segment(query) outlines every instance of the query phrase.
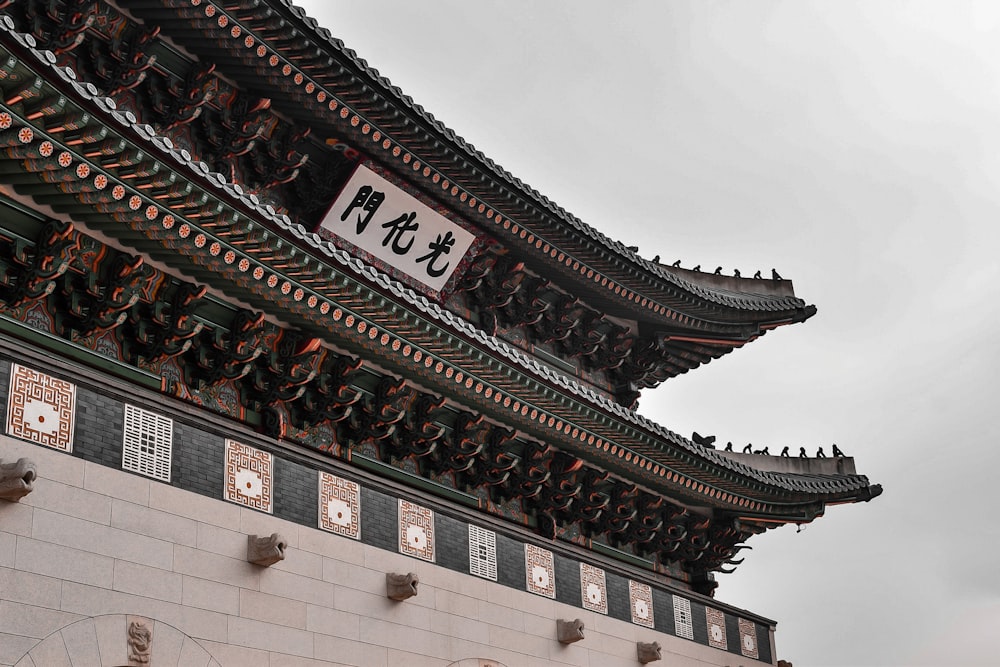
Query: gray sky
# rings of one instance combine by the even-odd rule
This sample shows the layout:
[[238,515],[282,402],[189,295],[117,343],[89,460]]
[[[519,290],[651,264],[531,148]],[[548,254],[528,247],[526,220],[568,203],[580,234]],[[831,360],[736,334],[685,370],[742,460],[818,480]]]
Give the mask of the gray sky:
[[991,488],[1000,459],[997,399],[1000,261],[1000,2],[806,2],[403,2],[299,0],[308,12],[437,117],[521,179],[600,230],[667,262],[740,269],[744,276],[775,266],[820,313],[804,324],[784,328],[643,396],[639,411],[686,436],[694,430],[742,445],[815,449],[836,442],[886,494],[868,504],[834,507],[800,533],[787,526],[749,540],[754,549],[734,575],[722,576],[717,598],[778,620],[777,655],[801,667],[816,665],[996,665],[995,633],[1000,626],[1000,574],[994,560],[1000,536]]

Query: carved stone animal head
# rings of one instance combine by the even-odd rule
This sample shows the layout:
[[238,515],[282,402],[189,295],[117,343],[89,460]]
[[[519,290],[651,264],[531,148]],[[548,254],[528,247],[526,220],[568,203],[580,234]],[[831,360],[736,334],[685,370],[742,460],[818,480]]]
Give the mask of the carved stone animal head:
[[637,655],[638,661],[642,664],[647,664],[651,662],[662,660],[661,647],[658,642],[637,642]]
[[248,535],[247,561],[260,566],[267,567],[285,558],[285,550],[287,546],[287,540],[277,533],[263,537],[256,535]]
[[3,463],[0,459],[0,499],[15,502],[33,490],[33,483],[37,476],[35,463],[27,458],[20,458],[14,463]]
[[413,572],[404,574],[396,573],[386,573],[386,593],[388,598],[398,601],[402,601],[417,595],[419,579],[417,575]]
[[573,643],[584,639],[584,624],[581,619],[569,620],[557,619],[557,638],[560,643],[567,644]]

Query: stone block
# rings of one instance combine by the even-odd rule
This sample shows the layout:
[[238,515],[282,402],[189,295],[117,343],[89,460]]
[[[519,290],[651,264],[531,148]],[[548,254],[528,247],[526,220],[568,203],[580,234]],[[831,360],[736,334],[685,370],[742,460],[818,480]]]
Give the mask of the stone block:
[[40,641],[36,638],[4,633],[0,632],[0,665],[12,665],[28,652],[28,651]]
[[313,634],[304,630],[275,625],[245,618],[229,617],[229,643],[244,647],[289,654],[304,657],[313,657]]
[[73,667],[61,634],[57,632],[31,649],[29,655],[36,665],[43,665],[46,667]]
[[519,632],[525,632],[524,614],[519,610],[510,607],[492,603],[485,600],[479,600],[477,617],[482,621],[488,624]]
[[239,615],[242,617],[269,623],[302,629],[307,629],[307,603],[295,600],[291,600],[281,596],[271,595],[244,589],[240,591]]
[[169,542],[196,547],[199,522],[163,511],[149,508],[135,503],[114,499],[112,504],[111,527]]
[[239,600],[240,588],[229,584],[183,575],[182,594],[182,603],[187,606],[233,615],[239,615]]
[[195,577],[255,590],[259,590],[261,570],[245,561],[231,558],[179,545],[174,545],[174,556],[173,571]]
[[523,654],[536,658],[547,658],[549,654],[549,648],[552,640],[521,632],[517,632],[503,627],[491,626],[490,631],[490,645],[496,647]]
[[52,609],[59,609],[61,598],[61,580],[28,572],[6,568],[0,568],[0,595],[3,599],[30,605]]
[[355,640],[359,639],[361,616],[356,613],[346,612],[319,605],[307,604],[307,613],[306,629],[312,632]]
[[176,603],[182,602],[182,575],[175,573],[121,560],[115,561],[113,590]]
[[32,522],[34,508],[24,503],[19,503],[0,502],[0,524],[5,532],[18,535],[31,536]]
[[127,659],[126,644],[124,640],[126,629],[126,617],[121,614],[99,616],[94,619],[94,626],[103,665],[128,665]]
[[[182,666],[187,667],[207,667],[213,658],[202,645],[190,637],[185,637],[182,645],[178,662],[178,667]],[[243,663],[234,663],[238,665]]]
[[336,586],[332,584],[293,573],[270,568],[260,571],[259,591],[309,603],[329,606],[333,606]]
[[343,586],[365,591],[374,591],[384,583],[384,573],[348,562],[339,561],[329,558],[323,558],[323,580]]
[[480,646],[489,646],[490,630],[489,625],[473,618],[431,610],[421,610],[422,614],[428,619],[427,629],[431,632],[450,638],[454,641],[458,638],[472,642]]
[[37,483],[33,493],[22,500],[26,504],[58,514],[74,517],[98,524],[109,525],[111,514],[111,499],[103,495],[77,487],[68,485],[55,481],[50,480]]
[[140,505],[148,505],[151,480],[145,477],[128,473],[93,462],[86,462],[85,469],[84,488],[97,493]]
[[240,525],[240,517],[241,509],[237,506],[221,501],[221,490],[219,498],[213,498],[201,495],[164,484],[151,484],[149,496],[149,507],[187,518],[197,517],[198,521],[222,527],[231,527]]
[[283,560],[273,565],[274,568],[319,580],[323,580],[323,566],[324,558],[320,555],[299,549],[289,547],[286,551],[286,558]]
[[0,531],[0,567],[14,567],[15,562],[17,537],[15,534]]
[[152,666],[179,667],[184,667],[184,663],[179,662],[181,652],[186,636],[174,627],[164,622],[156,621],[153,628],[154,644]]
[[468,618],[477,618],[479,611],[479,599],[470,595],[459,594],[443,589],[439,589],[435,591],[434,600],[435,609],[449,614],[453,614]]
[[395,649],[390,649],[388,653],[389,665],[405,665],[408,667],[442,667],[448,665],[447,660]]
[[[73,548],[168,570],[172,568],[173,560],[172,545],[168,542],[125,531],[106,525],[95,523],[72,516],[36,508],[33,521],[32,538]],[[108,522],[110,522],[110,504],[108,510]]]
[[[255,649],[212,642],[204,642],[204,647],[218,663],[226,666],[251,667],[271,667],[270,658],[268,652]],[[212,667],[211,662],[208,667]]]
[[197,541],[195,546],[199,549],[233,558],[244,558],[246,551],[246,535],[240,532],[204,523],[197,523]]
[[364,562],[364,553],[366,546],[361,542],[316,529],[308,529],[304,526],[299,529],[299,549],[323,556],[328,556],[339,562],[346,562],[361,566]]
[[[335,660],[337,664],[348,665],[352,667],[389,667],[388,656],[388,649],[383,646],[371,644],[356,640],[326,635],[315,635],[315,655],[321,659]],[[513,667],[513,663],[509,664]]]
[[4,600],[0,600],[0,633],[26,636],[41,639],[70,623],[79,620],[81,616],[71,613]]
[[442,659],[448,659],[450,655],[449,639],[444,636],[411,626],[387,622],[377,618],[368,618],[361,625],[360,640],[365,643],[385,645],[387,649],[396,649]]

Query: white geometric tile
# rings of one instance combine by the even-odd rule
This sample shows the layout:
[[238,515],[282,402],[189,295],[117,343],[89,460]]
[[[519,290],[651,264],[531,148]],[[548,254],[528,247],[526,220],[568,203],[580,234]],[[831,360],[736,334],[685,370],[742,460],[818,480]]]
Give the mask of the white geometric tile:
[[706,619],[709,645],[724,650],[728,649],[726,633],[724,613],[719,610],[706,607]]
[[123,469],[167,482],[171,481],[172,441],[172,419],[126,404],[124,419],[124,437],[122,463]]
[[550,551],[530,544],[525,544],[526,580],[527,591],[550,598],[555,598],[554,554]]
[[494,532],[469,523],[469,555],[470,573],[480,577],[496,581],[497,577],[496,536]]
[[650,628],[654,628],[653,604],[651,587],[648,585],[629,580],[629,590],[631,614],[631,619],[633,623]]
[[677,636],[693,640],[693,624],[690,601],[687,599],[673,594],[673,603],[675,630]]
[[71,453],[74,430],[76,387],[70,383],[16,364],[12,364],[10,387],[7,410],[6,430],[9,435]]
[[360,539],[360,488],[357,483],[320,471],[319,476],[319,528],[354,539]]
[[759,658],[757,645],[757,641],[755,624],[751,621],[740,618],[738,621],[740,635],[741,651],[744,656],[755,659]]
[[603,614],[608,614],[606,575],[603,569],[580,562],[580,569],[582,607]]
[[224,498],[232,502],[272,514],[273,488],[273,458],[271,454],[237,442],[227,439],[225,445],[225,483]]
[[405,500],[399,498],[399,552],[417,558],[433,562],[435,558],[434,529],[433,511]]

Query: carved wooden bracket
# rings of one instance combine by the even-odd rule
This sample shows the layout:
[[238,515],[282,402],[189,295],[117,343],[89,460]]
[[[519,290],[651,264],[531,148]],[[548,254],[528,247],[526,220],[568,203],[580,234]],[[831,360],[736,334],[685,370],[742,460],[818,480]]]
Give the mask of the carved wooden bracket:
[[248,535],[247,561],[260,566],[267,567],[284,559],[287,540],[277,533],[263,537],[256,535]]

